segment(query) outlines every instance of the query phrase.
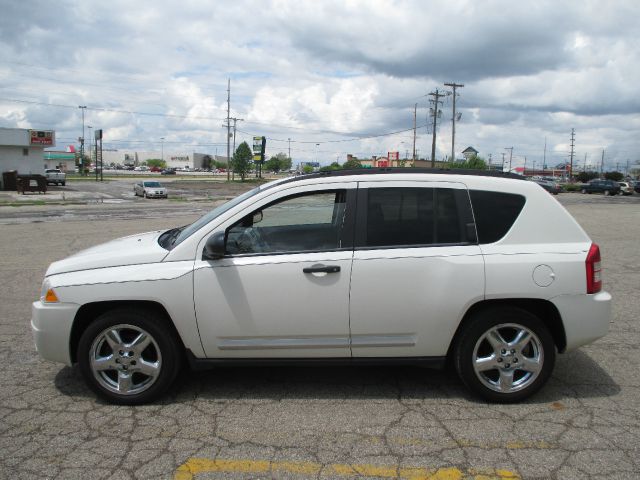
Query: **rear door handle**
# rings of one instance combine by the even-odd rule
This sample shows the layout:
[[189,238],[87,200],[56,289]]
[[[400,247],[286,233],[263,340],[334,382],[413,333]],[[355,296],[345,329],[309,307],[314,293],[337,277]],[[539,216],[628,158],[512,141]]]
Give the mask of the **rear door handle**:
[[340,272],[340,266],[334,265],[317,265],[310,267],[303,267],[303,273],[336,273]]

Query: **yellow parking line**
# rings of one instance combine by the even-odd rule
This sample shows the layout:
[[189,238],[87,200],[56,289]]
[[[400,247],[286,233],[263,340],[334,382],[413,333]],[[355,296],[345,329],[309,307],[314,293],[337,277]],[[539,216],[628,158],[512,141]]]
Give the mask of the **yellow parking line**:
[[176,470],[173,480],[193,480],[195,475],[202,473],[220,472],[229,473],[270,473],[275,475],[279,472],[313,476],[319,475],[326,476],[357,477],[361,476],[409,480],[461,480],[465,479],[484,480],[520,480],[520,476],[516,473],[510,471],[497,469],[468,469],[462,470],[455,467],[432,469],[420,467],[406,467],[380,466],[368,464],[334,464],[324,465],[312,462],[275,462],[264,460],[239,460],[221,459],[191,458]]

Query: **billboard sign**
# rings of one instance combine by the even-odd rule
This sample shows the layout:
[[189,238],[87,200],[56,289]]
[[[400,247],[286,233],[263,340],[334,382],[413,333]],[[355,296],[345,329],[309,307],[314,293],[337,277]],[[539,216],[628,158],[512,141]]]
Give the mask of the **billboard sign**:
[[393,152],[388,152],[388,158],[389,162],[398,161],[399,159],[399,152],[397,151]]
[[253,162],[264,162],[265,149],[266,143],[266,137],[262,136],[253,137]]
[[47,146],[53,146],[55,141],[55,135],[54,131],[29,130],[30,145]]

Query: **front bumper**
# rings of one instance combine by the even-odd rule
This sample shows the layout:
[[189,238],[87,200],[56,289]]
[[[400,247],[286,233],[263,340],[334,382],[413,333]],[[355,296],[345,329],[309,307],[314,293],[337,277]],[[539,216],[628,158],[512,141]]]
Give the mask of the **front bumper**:
[[579,295],[563,295],[550,299],[557,308],[563,321],[567,343],[565,351],[571,351],[581,346],[592,342],[603,336],[608,332],[611,319],[612,307],[612,297],[608,292],[603,291],[592,295],[583,294]]
[[167,198],[168,195],[167,192],[146,192],[147,199],[148,198]]
[[32,304],[32,313],[31,326],[36,348],[41,357],[47,360],[63,363],[67,365],[72,365],[70,350],[70,339],[73,322],[80,305],[69,303],[45,303],[37,301]]

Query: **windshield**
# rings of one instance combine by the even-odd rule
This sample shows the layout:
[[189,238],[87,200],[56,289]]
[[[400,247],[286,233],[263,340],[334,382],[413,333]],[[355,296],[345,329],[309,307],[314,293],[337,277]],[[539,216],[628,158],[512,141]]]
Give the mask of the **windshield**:
[[237,205],[246,199],[258,193],[263,188],[257,187],[217,207],[209,212],[193,223],[183,228],[172,244],[172,248],[176,246],[202,227],[214,219]]
[[148,182],[144,182],[144,186],[147,187],[157,188],[161,187],[161,184],[159,182],[155,181],[146,181]]
[[170,230],[164,234],[172,233],[170,244],[167,249],[172,249],[205,225],[242,202],[258,193],[281,183],[287,182],[289,178],[284,178],[260,185],[225,203],[220,205],[203,216],[195,222],[187,226],[176,229]]

